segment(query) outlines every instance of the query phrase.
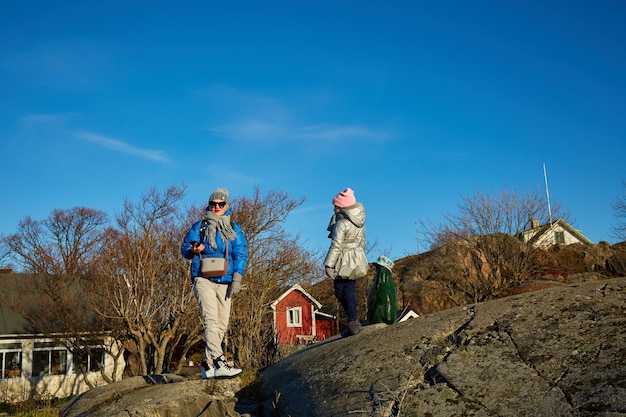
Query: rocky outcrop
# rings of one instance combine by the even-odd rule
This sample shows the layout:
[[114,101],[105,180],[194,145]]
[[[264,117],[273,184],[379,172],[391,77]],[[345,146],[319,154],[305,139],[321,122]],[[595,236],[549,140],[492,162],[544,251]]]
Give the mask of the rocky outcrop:
[[294,354],[264,370],[262,374],[262,388],[265,396],[280,395],[277,405],[281,415],[294,417],[358,415],[381,416],[407,415],[424,416],[626,416],[626,278],[559,286],[465,307],[454,308],[389,326],[368,326],[356,336],[319,343]]
[[361,333],[347,338],[338,337],[314,344],[261,371],[260,388],[263,400],[255,402],[244,398],[239,379],[211,381],[173,375],[137,377],[94,389],[78,397],[63,410],[65,417],[92,416],[114,417],[143,416],[211,417],[224,416],[277,417],[334,416],[491,416],[590,416],[609,417],[626,416],[626,277],[560,286],[483,303],[446,310],[392,325],[366,325]]
[[64,417],[84,417],[88,416],[109,417],[129,417],[133,416],[142,417],[169,417],[173,416],[182,417],[214,417],[235,416],[240,415],[234,411],[236,400],[235,393],[240,390],[239,379],[225,380],[204,380],[175,375],[168,374],[154,376],[134,377],[104,386],[95,388],[82,394],[64,408],[60,414]]

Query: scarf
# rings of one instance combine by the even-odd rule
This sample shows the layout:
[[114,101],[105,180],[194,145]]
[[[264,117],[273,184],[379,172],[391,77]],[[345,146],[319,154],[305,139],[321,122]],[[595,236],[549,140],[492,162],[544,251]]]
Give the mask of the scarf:
[[208,241],[210,246],[215,249],[216,247],[216,231],[219,231],[222,236],[231,241],[236,238],[236,233],[231,224],[230,219],[230,215],[225,215],[219,216],[210,211],[206,211],[204,218],[209,223],[203,239],[204,241]]
[[334,226],[336,222],[337,214],[333,214],[328,225],[327,230],[329,233],[328,238],[332,238],[332,231]]

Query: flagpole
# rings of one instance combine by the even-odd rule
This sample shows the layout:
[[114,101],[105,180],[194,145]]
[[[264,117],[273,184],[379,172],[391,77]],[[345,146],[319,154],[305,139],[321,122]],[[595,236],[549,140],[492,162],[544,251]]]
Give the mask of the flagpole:
[[548,205],[549,219],[550,226],[552,226],[552,218],[550,202],[550,197],[549,193],[547,176],[545,163],[543,163],[544,178]]

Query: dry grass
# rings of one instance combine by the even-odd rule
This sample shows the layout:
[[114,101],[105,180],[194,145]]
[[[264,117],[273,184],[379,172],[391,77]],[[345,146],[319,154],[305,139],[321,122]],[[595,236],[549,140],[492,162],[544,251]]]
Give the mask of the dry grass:
[[0,416],[7,415],[7,416],[26,417],[58,417],[62,405],[69,401],[72,398],[68,398],[64,399],[41,399],[25,401],[20,403],[0,403]]

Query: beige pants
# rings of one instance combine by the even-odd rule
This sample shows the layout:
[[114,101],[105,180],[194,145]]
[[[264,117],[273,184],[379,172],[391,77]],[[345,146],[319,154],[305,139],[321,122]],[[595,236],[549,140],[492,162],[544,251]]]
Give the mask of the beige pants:
[[219,357],[223,354],[222,343],[228,327],[232,298],[226,298],[228,284],[219,284],[201,277],[194,278],[194,293],[199,303],[204,325],[204,332],[206,344],[205,351],[205,357],[211,365],[211,360]]

